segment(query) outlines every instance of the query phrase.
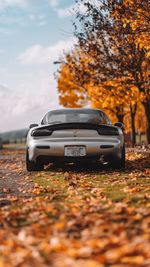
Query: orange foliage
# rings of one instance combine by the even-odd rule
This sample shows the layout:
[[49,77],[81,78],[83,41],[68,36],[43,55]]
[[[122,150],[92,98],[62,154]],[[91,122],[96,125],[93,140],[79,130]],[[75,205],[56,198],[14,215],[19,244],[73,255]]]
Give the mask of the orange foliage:
[[[114,121],[123,119],[129,132],[131,129],[131,116],[134,115],[135,125],[137,130],[146,131],[146,127],[150,129],[149,120],[150,116],[148,111],[150,104],[150,83],[149,85],[150,75],[149,63],[150,49],[149,20],[149,8],[147,0],[141,1],[135,0],[133,1],[126,0],[116,3],[112,0],[112,8],[110,14],[111,19],[114,20],[114,32],[110,32],[110,37],[116,40],[116,43],[112,41],[111,46],[112,54],[116,56],[118,63],[119,61],[118,70],[116,66],[116,76],[114,71],[110,71],[111,64],[108,60],[108,69],[106,61],[106,74],[103,65],[103,59],[107,59],[107,54],[103,56],[102,42],[101,37],[95,25],[94,18],[90,23],[85,15],[85,29],[88,28],[87,24],[93,23],[93,37],[91,37],[90,32],[86,31],[87,43],[81,42],[75,49],[65,56],[65,64],[62,63],[58,77],[58,87],[60,102],[63,106],[74,107],[81,107],[88,105],[105,110],[112,119]],[[94,4],[89,4],[89,14],[94,14],[93,16],[99,16],[95,14]],[[104,51],[107,45],[108,44],[104,44]],[[80,15],[84,22],[84,16]],[[109,30],[104,28],[108,34]],[[120,38],[119,34],[125,37]],[[116,64],[115,60],[112,64]],[[140,103],[142,103],[144,107],[142,107]],[[136,112],[136,106],[137,108],[137,115]],[[101,52],[99,55],[99,49]],[[135,112],[131,112],[135,109]]]

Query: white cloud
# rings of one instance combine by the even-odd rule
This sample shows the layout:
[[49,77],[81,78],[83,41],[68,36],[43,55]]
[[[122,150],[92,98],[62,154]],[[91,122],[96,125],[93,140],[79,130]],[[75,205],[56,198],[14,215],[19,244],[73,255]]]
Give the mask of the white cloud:
[[58,59],[60,54],[65,50],[66,51],[72,48],[72,47],[75,43],[75,38],[71,38],[68,40],[64,41],[60,41],[54,45],[46,47],[40,46],[42,45],[37,44],[29,48],[19,56],[19,60],[21,63],[22,64],[43,64],[52,63],[53,61]]
[[16,6],[21,7],[21,8],[26,6],[28,0],[0,0],[0,9],[3,9],[9,7]]
[[32,123],[39,123],[44,115],[48,110],[54,109],[59,107],[58,102],[56,89],[56,83],[53,78],[53,76],[48,77],[48,72],[46,75],[41,72],[41,76],[39,73],[38,78],[34,77],[32,81],[24,81],[24,86],[29,87],[31,82],[33,87],[34,85],[34,90],[28,90],[26,89],[17,91],[15,90],[11,90],[4,86],[0,85],[0,107],[1,105],[0,114],[1,119],[0,126],[0,132],[5,131],[19,129],[26,128]]
[[54,7],[58,6],[59,2],[59,0],[49,0],[49,4],[53,7]]
[[59,8],[55,9],[57,13],[59,18],[69,17],[70,16],[74,15],[78,12],[82,14],[84,14],[86,12],[86,8],[84,4],[84,3],[79,4],[81,5],[75,4],[71,5],[65,8]]
[[46,17],[46,15],[42,14],[31,14],[30,13],[29,18],[30,21],[42,26],[47,24]]
[[60,0],[49,0],[50,7],[51,6],[52,6],[54,10],[57,14],[59,18],[69,17],[76,14],[77,12],[84,13],[86,12],[86,8],[84,4],[87,0],[83,0],[85,1],[79,4],[77,3],[75,3],[69,6],[62,8],[60,6]]
[[56,10],[58,15],[60,18],[67,17],[68,17],[75,14],[75,10],[74,10],[76,6],[77,5],[71,5],[71,6],[64,8],[60,8]]

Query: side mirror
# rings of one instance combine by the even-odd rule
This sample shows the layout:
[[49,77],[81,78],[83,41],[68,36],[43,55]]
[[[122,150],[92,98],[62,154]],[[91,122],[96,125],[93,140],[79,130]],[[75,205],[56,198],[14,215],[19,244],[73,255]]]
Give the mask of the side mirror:
[[118,122],[113,125],[120,128],[124,131],[125,129],[125,127],[123,123],[122,122]]
[[31,124],[29,127],[29,129],[31,129],[38,126],[38,124]]

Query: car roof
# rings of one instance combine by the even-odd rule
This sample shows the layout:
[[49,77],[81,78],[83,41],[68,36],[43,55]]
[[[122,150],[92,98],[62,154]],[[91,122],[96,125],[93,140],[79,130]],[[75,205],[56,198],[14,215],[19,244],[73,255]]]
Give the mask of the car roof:
[[64,111],[98,111],[104,113],[105,113],[105,112],[99,109],[93,108],[58,108],[60,109],[56,109],[48,111],[47,113],[52,112],[56,112],[61,111],[59,112]]

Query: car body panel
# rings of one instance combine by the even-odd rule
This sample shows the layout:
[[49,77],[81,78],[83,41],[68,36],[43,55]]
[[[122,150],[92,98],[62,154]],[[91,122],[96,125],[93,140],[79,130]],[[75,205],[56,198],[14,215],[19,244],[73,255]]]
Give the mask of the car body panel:
[[[35,127],[29,130],[27,138],[27,147],[29,154],[29,161],[35,161],[39,158],[45,158],[47,163],[49,161],[51,162],[59,160],[66,161],[70,161],[81,160],[90,158],[97,159],[101,158],[101,156],[114,158],[119,159],[121,158],[121,155],[124,144],[124,135],[121,129],[110,124],[106,125],[99,125],[83,123],[60,123],[56,125],[50,125],[48,124]],[[70,157],[65,155],[65,147],[84,147],[86,152],[86,156],[74,157]],[[104,129],[106,131],[110,129],[118,130],[118,135],[104,135],[99,133],[99,129]],[[34,132],[46,130],[50,132],[50,136],[33,136]],[[96,109],[88,109],[89,112],[94,110]],[[74,109],[69,109],[73,112]]]

